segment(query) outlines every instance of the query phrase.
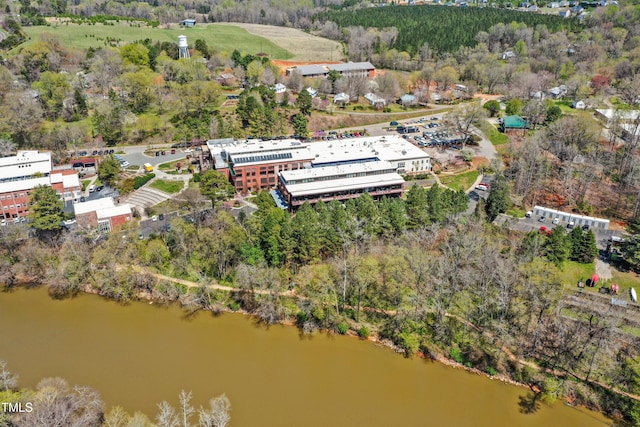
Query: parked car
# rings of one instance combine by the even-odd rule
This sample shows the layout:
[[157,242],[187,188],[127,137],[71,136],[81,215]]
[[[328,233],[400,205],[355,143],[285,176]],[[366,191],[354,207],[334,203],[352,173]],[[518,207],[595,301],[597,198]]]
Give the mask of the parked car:
[[559,224],[560,220],[560,218],[554,218],[552,222],[552,224],[556,225]]
[[130,164],[130,163],[126,161],[125,161],[121,163],[121,167],[125,168],[131,165]]
[[582,230],[585,231],[589,231],[590,228],[588,224],[587,226],[586,224],[582,226]]
[[155,215],[154,214],[151,218],[152,222],[154,222],[158,221],[158,217]]
[[487,186],[483,184],[480,184],[476,186],[475,189],[481,191],[486,191],[488,190]]
[[165,215],[163,213],[159,214],[159,215],[158,219],[162,221],[165,219]]
[[6,226],[7,224],[7,223],[6,219],[2,219],[1,221],[0,219],[0,226]]
[[95,192],[96,188],[96,186],[94,185],[90,185],[88,188],[89,193],[91,193]]
[[546,217],[545,216],[541,216],[538,220],[540,222],[544,222],[546,221]]
[[573,221],[569,221],[571,222],[568,222],[566,227],[569,229],[575,228],[574,227],[575,223]]

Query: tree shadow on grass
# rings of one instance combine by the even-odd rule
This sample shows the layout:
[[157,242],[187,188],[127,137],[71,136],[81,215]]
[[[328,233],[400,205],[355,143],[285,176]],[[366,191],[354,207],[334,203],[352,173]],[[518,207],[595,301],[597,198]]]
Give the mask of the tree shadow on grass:
[[532,414],[536,412],[540,409],[541,405],[540,400],[539,402],[540,397],[540,393],[536,393],[530,390],[525,396],[519,396],[519,400],[518,404],[519,408],[519,412],[523,414]]

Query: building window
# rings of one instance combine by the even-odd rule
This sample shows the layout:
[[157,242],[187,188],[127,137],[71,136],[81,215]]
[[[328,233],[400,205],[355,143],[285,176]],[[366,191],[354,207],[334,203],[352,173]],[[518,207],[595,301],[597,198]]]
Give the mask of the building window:
[[13,209],[14,207],[13,203],[12,205],[9,206],[10,209]]
[[7,194],[7,199],[12,199],[12,195],[10,193],[8,196]]
[[24,197],[24,193],[20,193],[20,197],[23,198]]
[[0,196],[0,200],[5,200],[5,196],[3,195],[4,196]]
[[8,206],[3,206],[4,211],[5,210],[8,210]]
[[21,204],[16,204],[16,208],[21,208]]
[[398,162],[398,163],[397,167],[400,168],[404,168],[405,166],[405,162]]

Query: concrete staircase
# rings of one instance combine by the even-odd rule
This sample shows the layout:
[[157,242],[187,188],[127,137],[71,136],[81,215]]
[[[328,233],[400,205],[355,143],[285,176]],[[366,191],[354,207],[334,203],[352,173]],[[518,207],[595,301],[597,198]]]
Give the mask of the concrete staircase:
[[145,208],[154,206],[172,197],[173,196],[164,192],[145,186],[133,192],[121,200],[122,202],[130,204],[132,208],[136,208],[141,217],[146,217]]

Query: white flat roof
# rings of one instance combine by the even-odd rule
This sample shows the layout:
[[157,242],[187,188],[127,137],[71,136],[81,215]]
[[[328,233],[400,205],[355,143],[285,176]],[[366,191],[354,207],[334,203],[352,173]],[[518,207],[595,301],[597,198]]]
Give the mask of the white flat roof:
[[67,175],[62,175],[62,180],[63,186],[65,189],[75,187],[80,187],[80,182],[78,174],[65,174]]
[[18,151],[16,156],[4,157],[0,158],[0,167],[13,165],[28,162],[51,161],[51,152],[40,152],[36,150],[25,150],[23,151]]
[[74,211],[75,215],[85,214],[91,212],[110,208],[115,207],[115,204],[113,198],[109,197],[93,200],[74,204]]
[[609,120],[611,120],[616,116],[623,120],[636,120],[640,115],[640,110],[630,110],[624,111],[626,110],[604,109],[597,109],[596,111],[604,116]]
[[550,214],[562,215],[569,216],[575,220],[595,221],[602,222],[608,224],[610,223],[610,220],[608,219],[593,217],[567,212],[557,210],[540,206],[534,206],[534,212],[539,211],[544,211]]
[[6,193],[20,191],[25,191],[30,190],[38,186],[50,186],[50,182],[49,177],[41,177],[39,178],[35,178],[22,180],[3,182],[5,183],[0,183],[0,193]]
[[390,173],[380,174],[368,176],[330,180],[319,182],[315,182],[287,185],[287,191],[294,197],[317,194],[336,192],[353,189],[361,189],[373,186],[378,186],[400,184],[404,184],[404,179],[395,171]]
[[117,216],[124,215],[131,215],[132,212],[129,204],[125,204],[120,205],[102,209],[96,211],[98,219],[105,219]]
[[208,144],[212,153],[219,153],[223,150],[229,153],[237,166],[245,166],[255,164],[273,163],[289,161],[310,161],[315,164],[371,158],[376,158],[386,161],[396,161],[422,159],[430,159],[429,155],[408,141],[398,135],[385,135],[387,136],[364,137],[304,143],[292,139],[267,141],[221,142]]
[[347,174],[354,174],[378,171],[388,171],[395,172],[395,166],[388,162],[384,161],[369,162],[349,164],[344,164],[332,166],[325,166],[301,169],[289,171],[284,171],[280,172],[281,176],[285,179],[285,182],[294,181],[311,178],[319,178],[337,176]]

